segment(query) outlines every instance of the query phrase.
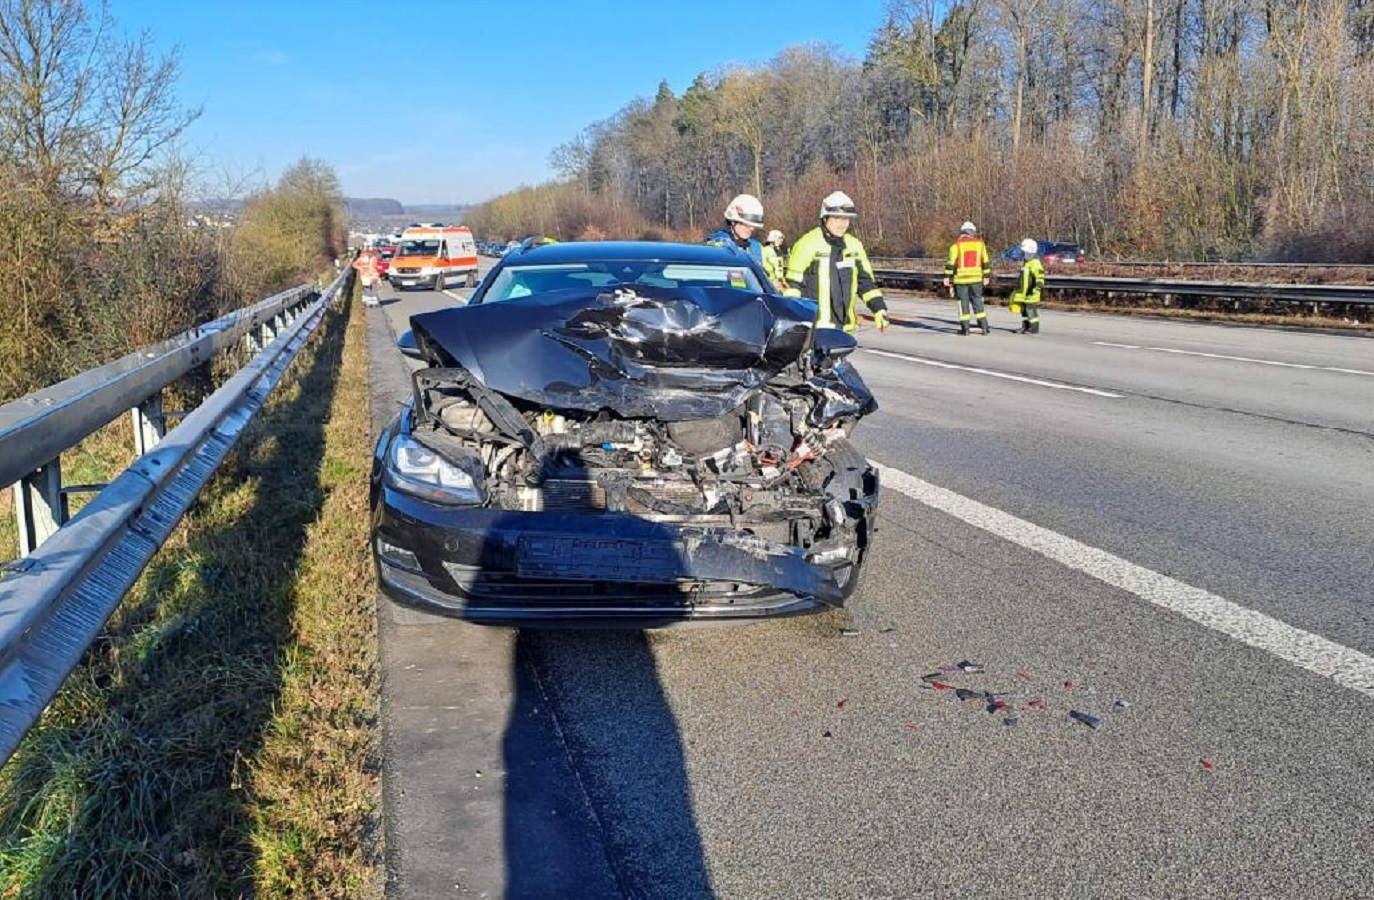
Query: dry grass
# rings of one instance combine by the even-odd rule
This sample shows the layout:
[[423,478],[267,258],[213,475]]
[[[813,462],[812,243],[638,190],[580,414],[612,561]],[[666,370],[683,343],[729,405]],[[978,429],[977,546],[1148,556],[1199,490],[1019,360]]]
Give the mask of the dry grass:
[[370,461],[363,317],[353,314],[328,317],[248,435],[135,587],[12,760],[0,772],[0,897],[380,897],[380,866],[375,591],[366,552],[367,478]]

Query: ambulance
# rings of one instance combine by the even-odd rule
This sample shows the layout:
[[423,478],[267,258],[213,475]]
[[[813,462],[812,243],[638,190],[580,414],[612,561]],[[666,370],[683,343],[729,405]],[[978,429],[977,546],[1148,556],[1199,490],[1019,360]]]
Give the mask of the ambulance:
[[412,225],[403,230],[386,275],[393,286],[400,288],[423,286],[437,291],[460,280],[468,287],[476,287],[478,275],[478,258],[475,240],[470,229],[465,226],[447,226],[440,223],[423,225]]

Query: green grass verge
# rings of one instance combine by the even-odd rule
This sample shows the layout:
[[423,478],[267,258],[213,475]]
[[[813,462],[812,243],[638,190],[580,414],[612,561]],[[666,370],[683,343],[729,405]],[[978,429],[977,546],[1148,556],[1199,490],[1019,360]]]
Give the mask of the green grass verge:
[[382,894],[375,589],[366,550],[367,480],[371,457],[364,321],[356,294],[346,315],[329,315],[236,451],[135,587],[0,776],[0,897],[376,897]]

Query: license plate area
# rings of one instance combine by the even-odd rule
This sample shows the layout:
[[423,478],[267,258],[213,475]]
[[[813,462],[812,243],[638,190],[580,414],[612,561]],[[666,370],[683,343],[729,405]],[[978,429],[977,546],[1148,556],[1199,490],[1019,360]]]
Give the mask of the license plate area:
[[518,539],[516,568],[519,576],[529,578],[552,578],[585,581],[622,581],[673,584],[683,577],[682,547],[678,542],[573,536],[525,535]]

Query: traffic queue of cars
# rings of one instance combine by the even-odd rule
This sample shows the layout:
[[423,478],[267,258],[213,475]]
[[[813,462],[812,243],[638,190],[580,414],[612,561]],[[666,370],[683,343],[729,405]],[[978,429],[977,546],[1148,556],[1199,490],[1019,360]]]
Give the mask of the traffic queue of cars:
[[401,603],[488,624],[659,627],[691,621],[744,621],[819,611],[843,605],[855,590],[873,535],[879,495],[878,472],[849,440],[857,421],[877,408],[873,396],[847,357],[857,343],[842,330],[814,328],[814,303],[780,296],[756,261],[732,247],[652,242],[525,243],[504,252],[466,304],[414,316],[399,345],[428,366],[412,372],[412,398],[384,431],[376,449],[371,480],[371,548],[383,591]]

